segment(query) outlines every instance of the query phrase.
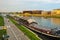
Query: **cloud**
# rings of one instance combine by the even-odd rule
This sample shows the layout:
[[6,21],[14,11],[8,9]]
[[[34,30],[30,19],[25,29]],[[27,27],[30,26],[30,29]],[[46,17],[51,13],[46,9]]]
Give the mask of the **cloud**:
[[[17,11],[30,9],[32,10],[33,8],[33,10],[36,9],[49,9],[50,7],[50,9],[55,7],[56,9],[56,5],[58,7],[59,6],[60,8],[59,4],[60,6],[60,0],[0,0],[0,11]],[[55,5],[54,6],[54,4],[55,4]],[[58,6],[57,5],[58,3]]]
[[42,2],[51,3],[60,3],[60,0],[41,0]]
[[30,1],[39,2],[50,3],[60,3],[60,0],[21,0],[24,1]]

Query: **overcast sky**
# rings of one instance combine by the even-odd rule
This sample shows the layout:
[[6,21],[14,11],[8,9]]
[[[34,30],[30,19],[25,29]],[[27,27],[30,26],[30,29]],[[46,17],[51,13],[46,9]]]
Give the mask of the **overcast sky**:
[[0,12],[4,12],[17,11],[30,10],[50,10],[60,8],[60,0],[0,0]]

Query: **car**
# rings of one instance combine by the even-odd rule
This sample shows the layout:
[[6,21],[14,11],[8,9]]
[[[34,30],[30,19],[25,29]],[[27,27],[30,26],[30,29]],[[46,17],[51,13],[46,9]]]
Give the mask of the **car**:
[[8,21],[9,23],[9,20]]
[[7,35],[3,35],[3,36],[2,40],[9,40],[7,39],[11,36]]
[[6,20],[9,22],[9,19]]

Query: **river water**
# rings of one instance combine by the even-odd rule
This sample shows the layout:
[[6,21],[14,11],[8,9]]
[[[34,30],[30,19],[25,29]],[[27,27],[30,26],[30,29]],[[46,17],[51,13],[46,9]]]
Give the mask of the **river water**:
[[56,28],[60,28],[60,18],[50,18],[38,17],[29,17],[33,19],[38,23],[40,29],[41,28],[47,28],[52,29],[58,27]]

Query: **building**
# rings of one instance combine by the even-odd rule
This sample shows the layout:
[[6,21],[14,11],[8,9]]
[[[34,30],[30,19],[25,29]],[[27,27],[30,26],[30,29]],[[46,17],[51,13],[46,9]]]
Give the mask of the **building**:
[[42,12],[42,10],[34,10],[33,9],[32,14],[41,14]]
[[51,11],[51,15],[60,15],[60,9],[55,9]]

